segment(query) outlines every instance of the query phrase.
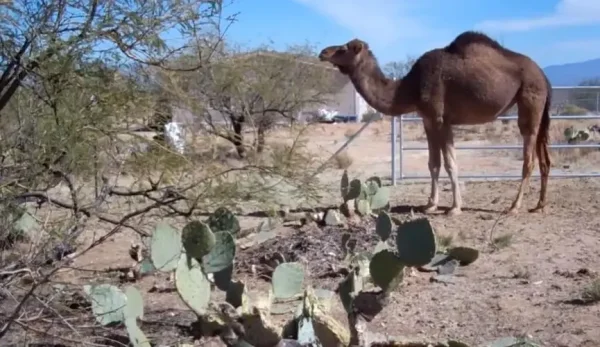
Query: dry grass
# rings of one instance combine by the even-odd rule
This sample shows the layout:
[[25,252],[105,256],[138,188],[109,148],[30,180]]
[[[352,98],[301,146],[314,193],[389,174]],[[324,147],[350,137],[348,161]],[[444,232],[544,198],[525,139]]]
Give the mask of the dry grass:
[[334,158],[335,163],[335,167],[338,169],[344,170],[349,168],[352,164],[354,162],[353,158],[349,155],[347,151],[346,150],[341,152],[337,155]]

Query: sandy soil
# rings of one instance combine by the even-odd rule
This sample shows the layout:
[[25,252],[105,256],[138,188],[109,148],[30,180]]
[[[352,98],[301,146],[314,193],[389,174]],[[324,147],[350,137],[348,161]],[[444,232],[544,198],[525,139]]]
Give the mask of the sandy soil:
[[[600,263],[600,194],[600,180],[596,178],[550,179],[548,205],[545,214],[529,214],[526,208],[535,206],[539,192],[539,180],[531,180],[531,191],[526,194],[522,212],[514,216],[504,216],[500,213],[509,206],[517,191],[518,182],[502,181],[477,182],[462,180],[464,206],[462,215],[450,218],[440,213],[429,217],[437,232],[448,244],[473,246],[482,252],[477,262],[459,269],[453,284],[430,283],[431,274],[423,273],[407,278],[402,288],[393,294],[391,303],[371,324],[372,330],[393,335],[440,339],[453,338],[475,345],[500,337],[527,335],[544,347],[600,347],[600,305],[576,305],[583,289],[595,279]],[[152,290],[168,282],[166,276],[152,276],[135,283],[144,296],[146,316],[142,329],[160,345],[174,345],[179,341],[190,341],[185,326],[193,320],[193,316],[175,293]],[[300,244],[292,257],[309,265],[340,262],[339,241],[346,228],[287,228],[279,230],[282,236],[270,243],[270,250],[285,249]],[[78,285],[95,281],[106,282],[108,277],[99,271],[132,264],[127,251],[132,242],[139,242],[139,238],[134,232],[123,232],[75,261],[74,267],[86,271],[64,272],[59,280]],[[390,178],[390,142],[389,121],[371,125],[350,147],[347,155],[353,159],[349,169],[350,176],[364,178],[375,174]],[[458,156],[461,173],[520,173],[521,163],[518,153],[465,151]],[[403,181],[392,189],[392,215],[402,218],[425,202],[429,193],[429,183],[425,182]],[[308,144],[325,159],[336,150],[360,125],[316,125]],[[598,169],[599,151],[564,151],[556,156],[554,172],[591,172]],[[495,125],[489,129],[459,131],[460,143],[517,143],[517,130],[509,126]],[[263,279],[244,270],[266,251],[258,246],[238,253],[238,276],[247,281],[251,289],[260,290],[268,285]],[[404,173],[427,175],[427,151],[413,151],[404,156]],[[323,204],[339,204],[338,182],[343,170],[336,168],[321,174],[321,179],[332,183],[331,198]],[[371,223],[350,229],[360,236],[362,247],[375,245]],[[333,289],[342,277],[320,278],[312,272],[307,282],[317,287]],[[422,129],[415,124],[407,129],[406,144],[424,146]],[[79,322],[78,329],[84,336],[107,335],[106,330]],[[451,197],[449,187],[444,183],[439,204],[448,206]],[[261,218],[240,217],[243,229],[257,225]],[[342,320],[343,312],[337,300],[332,311]],[[270,142],[284,141],[286,133],[272,135]],[[120,329],[113,339],[122,339],[126,332]]]

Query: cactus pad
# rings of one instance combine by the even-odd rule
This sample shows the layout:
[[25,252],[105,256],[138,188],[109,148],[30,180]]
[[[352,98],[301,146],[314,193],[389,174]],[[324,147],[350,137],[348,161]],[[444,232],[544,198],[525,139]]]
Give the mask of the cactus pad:
[[389,206],[389,191],[388,187],[380,187],[375,194],[370,196],[369,199],[370,206],[372,210],[376,210],[385,209]]
[[206,308],[210,300],[211,289],[209,280],[206,277],[199,264],[195,259],[184,254],[182,254],[179,260],[175,273],[175,282],[177,290],[181,298],[196,314],[200,315],[204,314]]
[[401,281],[403,277],[403,270],[404,266],[398,257],[389,250],[382,250],[373,256],[370,263],[369,270],[374,283],[386,292],[393,291]]
[[350,180],[348,192],[346,196],[344,196],[344,201],[346,201],[356,199],[359,197],[362,191],[362,185],[359,179],[353,179],[351,182]]
[[347,170],[344,170],[341,180],[341,185],[340,189],[342,198],[345,199],[345,198],[348,194],[350,188],[349,187],[349,179],[348,175]]
[[382,187],[382,183],[381,179],[377,176],[372,176],[367,179],[366,182],[374,182],[376,183],[378,187]]
[[84,285],[84,291],[90,298],[92,309],[96,319],[100,324],[105,325],[118,322],[122,322],[124,319],[124,310],[127,304],[127,296],[118,288],[109,284],[92,285]]
[[376,227],[375,231],[380,237],[382,241],[387,241],[392,232],[393,224],[391,219],[388,213],[381,211],[378,215],[376,222]]
[[175,269],[181,254],[181,246],[182,240],[180,232],[169,225],[161,222],[154,230],[152,234],[150,248],[152,261],[155,268],[160,271],[169,272]]
[[215,243],[211,251],[202,258],[203,269],[207,273],[213,273],[221,271],[232,265],[236,251],[236,245],[233,237],[229,232],[221,231],[214,233]]
[[436,238],[432,227],[428,219],[422,218],[402,223],[397,230],[396,244],[398,249],[399,257],[404,264],[408,266],[422,266],[428,264],[432,260],[436,253]]
[[479,251],[475,249],[467,247],[454,247],[447,250],[450,257],[460,262],[460,265],[464,266],[472,263],[477,260],[479,255]]
[[376,181],[371,180],[370,182],[368,179],[365,183],[365,191],[367,195],[368,196],[372,196],[376,194],[377,194],[378,191],[380,186],[378,185]]
[[355,200],[355,205],[356,209],[360,215],[365,216],[371,213],[371,208],[368,200],[366,199],[359,199]]
[[142,331],[138,326],[135,318],[129,318],[125,320],[125,325],[128,336],[133,347],[151,347],[151,343]]
[[208,218],[206,222],[212,231],[215,232],[226,231],[235,236],[240,230],[240,226],[239,222],[237,218],[231,211],[224,207],[220,207]]
[[200,260],[214,248],[215,244],[215,236],[207,224],[199,221],[192,221],[183,228],[182,237],[183,246],[187,254],[195,259]]
[[300,263],[294,262],[286,262],[278,265],[273,272],[272,279],[273,293],[276,298],[283,299],[291,298],[302,293],[304,280],[304,271]]
[[138,318],[143,319],[144,311],[143,299],[139,291],[133,286],[128,286],[125,291],[125,295],[127,299],[127,303],[124,311],[125,319],[134,319],[134,320]]
[[226,295],[226,302],[230,304],[235,308],[245,306],[247,299],[248,301],[247,295],[247,291],[244,282],[235,280],[230,283],[230,284],[227,290]]

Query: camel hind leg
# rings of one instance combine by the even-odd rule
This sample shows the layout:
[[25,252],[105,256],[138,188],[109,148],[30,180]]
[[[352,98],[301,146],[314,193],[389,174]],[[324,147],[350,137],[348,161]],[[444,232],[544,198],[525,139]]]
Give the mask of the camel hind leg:
[[520,210],[525,189],[529,188],[529,181],[535,165],[535,153],[534,149],[540,121],[541,110],[524,103],[519,103],[518,108],[518,126],[523,139],[523,158],[522,177],[517,194],[510,208],[507,212],[511,214],[515,214]]

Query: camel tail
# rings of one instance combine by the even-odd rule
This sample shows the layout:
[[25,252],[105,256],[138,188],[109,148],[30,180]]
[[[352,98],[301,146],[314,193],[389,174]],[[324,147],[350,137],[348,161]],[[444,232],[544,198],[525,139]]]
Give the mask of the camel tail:
[[540,168],[545,167],[548,171],[551,165],[551,160],[548,147],[549,143],[550,117],[550,111],[552,99],[552,88],[548,78],[544,75],[545,79],[547,88],[547,94],[540,125],[537,136],[536,145],[536,150],[540,164]]

